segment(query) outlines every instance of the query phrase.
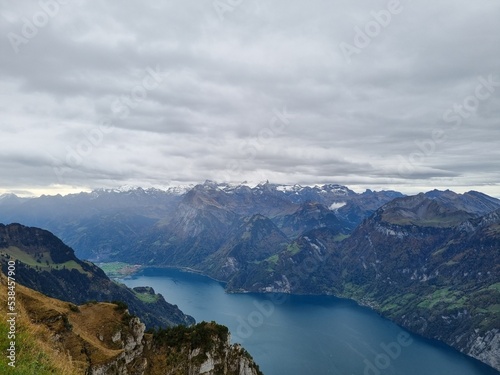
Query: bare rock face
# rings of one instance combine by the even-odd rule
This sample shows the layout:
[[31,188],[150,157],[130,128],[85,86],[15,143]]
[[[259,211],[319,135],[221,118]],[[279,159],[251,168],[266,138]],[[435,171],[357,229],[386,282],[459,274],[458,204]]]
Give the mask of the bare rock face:
[[233,353],[237,356],[231,361],[230,366],[230,373],[238,375],[256,375],[260,374],[260,370],[256,367],[254,362],[250,358],[245,355],[246,351],[240,345],[236,344],[232,346]]
[[483,335],[477,335],[469,340],[470,348],[467,354],[497,369],[500,369],[500,329],[493,329],[488,331]]
[[[231,345],[230,340],[230,335],[227,335],[227,339],[223,341],[218,337],[211,337],[216,344],[213,350],[202,354],[199,348],[193,350],[189,355],[190,361],[189,375],[214,375],[218,374],[239,375],[259,375],[260,372],[253,361],[242,347],[238,344]],[[201,356],[207,359],[199,365],[193,364],[193,360]]]
[[134,317],[129,320],[128,327],[121,327],[109,337],[104,337],[101,332],[102,341],[109,340],[123,349],[122,353],[118,357],[107,363],[90,367],[90,374],[95,375],[128,375],[135,374],[140,375],[144,374],[147,367],[147,360],[144,356],[144,338],[145,326],[138,318]]
[[231,344],[230,335],[227,328],[214,322],[202,322],[194,326],[188,327],[175,327],[171,329],[156,332],[153,336],[151,345],[146,345],[146,355],[149,365],[145,373],[164,374],[210,375],[263,375],[247,351],[238,344]]
[[[184,331],[181,336],[188,338],[183,342],[175,341],[161,340],[150,334],[145,335],[145,326],[138,318],[134,317],[129,320],[128,325],[123,325],[111,331],[104,326],[95,336],[105,345],[116,348],[121,351],[115,358],[91,367],[87,371],[92,375],[135,375],[184,373],[190,375],[263,375],[251,357],[240,344],[230,344],[230,335],[226,328],[215,323],[202,323],[192,327],[179,328]],[[203,341],[199,341],[199,337],[204,337]]]

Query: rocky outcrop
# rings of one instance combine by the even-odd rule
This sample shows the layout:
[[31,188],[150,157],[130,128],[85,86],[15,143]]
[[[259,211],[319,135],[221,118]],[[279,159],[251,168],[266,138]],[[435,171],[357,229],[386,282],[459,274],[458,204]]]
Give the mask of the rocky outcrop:
[[114,375],[145,374],[148,362],[144,355],[144,346],[145,342],[144,338],[145,326],[138,318],[131,318],[127,326],[121,327],[106,337],[104,333],[98,332],[97,334],[100,341],[111,341],[114,345],[118,345],[123,351],[119,356],[107,363],[91,366],[87,371],[92,375]]
[[203,322],[191,327],[185,327],[181,326],[155,332],[146,355],[150,364],[147,370],[151,373],[202,375],[262,375],[258,367],[245,349],[238,344],[231,344],[230,335],[227,328],[212,322]]
[[[188,371],[189,375],[212,375],[221,374],[248,375],[258,375],[260,372],[251,358],[245,350],[238,344],[231,345],[229,335],[225,342],[218,342],[219,346],[219,351],[212,351],[201,353],[200,348],[196,348],[189,353],[189,366]],[[196,359],[200,357],[207,358],[200,364],[196,364]],[[212,338],[217,342],[219,338]]]
[[500,369],[500,329],[493,329],[488,331],[483,335],[479,335],[476,330],[476,334],[470,337],[468,345],[468,350],[467,354],[497,369]]

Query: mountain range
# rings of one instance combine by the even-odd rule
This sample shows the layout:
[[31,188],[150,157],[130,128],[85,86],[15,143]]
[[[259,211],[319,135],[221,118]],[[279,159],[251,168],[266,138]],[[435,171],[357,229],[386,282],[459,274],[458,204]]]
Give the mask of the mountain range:
[[256,186],[219,184],[211,180],[193,187],[173,188],[166,190],[134,188],[128,190],[118,189],[111,190],[99,189],[89,193],[23,198],[10,194],[0,196],[0,223],[20,223],[49,230],[74,249],[80,258],[95,261],[124,260],[133,243],[138,247],[151,241],[155,247],[166,241],[171,248],[187,247],[183,241],[191,241],[197,236],[207,234],[215,242],[209,246],[199,239],[200,247],[207,246],[209,253],[224,239],[227,232],[238,226],[240,221],[257,213],[269,218],[291,239],[308,229],[318,226],[330,226],[334,220],[339,234],[349,233],[363,220],[383,204],[397,197],[402,197],[401,193],[390,191],[375,192],[368,190],[360,195],[346,187],[334,184],[310,187],[277,185],[266,182]]
[[475,191],[460,194],[436,190],[411,196],[392,191],[368,191],[357,193],[343,186],[332,184],[311,187],[278,185],[267,182],[255,186],[219,184],[210,180],[202,184],[181,189],[159,190],[155,189],[103,190],[65,196],[45,196],[29,199],[9,195],[0,198],[0,222],[17,222],[49,229],[74,248],[78,257],[101,262],[118,261],[145,266],[188,267],[225,282],[227,290],[233,292],[278,292],[304,294],[327,294],[351,298],[374,309],[399,324],[426,337],[438,339],[500,370],[500,200]]

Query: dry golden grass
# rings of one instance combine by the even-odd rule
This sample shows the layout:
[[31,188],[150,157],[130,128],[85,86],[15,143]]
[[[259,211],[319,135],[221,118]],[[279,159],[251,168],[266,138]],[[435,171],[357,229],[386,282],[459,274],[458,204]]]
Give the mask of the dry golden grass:
[[[16,368],[8,367],[0,367],[1,369],[6,368],[9,374],[30,374],[34,373],[45,374],[77,375],[82,373],[75,366],[68,354],[62,347],[52,344],[52,333],[46,326],[32,323],[25,307],[18,298],[26,293],[26,288],[16,284],[16,294],[19,293],[16,297],[17,326],[16,343],[17,349]],[[1,316],[5,317],[7,312],[7,287],[6,278],[0,271],[0,312]],[[6,339],[5,336],[0,339]]]
[[[17,364],[22,365],[26,362],[40,362],[41,357],[40,369],[12,372],[6,373],[19,374],[30,374],[30,372],[40,374],[58,374],[69,375],[84,374],[90,363],[96,365],[109,362],[121,354],[123,350],[119,347],[119,343],[113,343],[112,336],[120,329],[125,329],[122,320],[123,313],[117,311],[114,304],[100,303],[84,305],[77,308],[70,303],[51,298],[18,284],[16,284],[16,301],[18,338],[29,343],[29,345],[18,345],[17,358]],[[6,317],[7,309],[7,288],[6,277],[1,273],[0,282],[0,314]]]

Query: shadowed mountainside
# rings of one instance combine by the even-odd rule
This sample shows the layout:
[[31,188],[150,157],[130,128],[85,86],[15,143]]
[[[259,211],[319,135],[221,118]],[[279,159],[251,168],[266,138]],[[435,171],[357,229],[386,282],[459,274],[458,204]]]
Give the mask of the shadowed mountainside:
[[16,279],[19,283],[55,298],[62,299],[76,304],[80,304],[91,300],[102,301],[123,301],[128,305],[132,313],[138,315],[145,322],[148,327],[160,327],[194,323],[194,319],[182,313],[177,307],[167,303],[160,294],[151,294],[151,291],[133,290],[110,280],[100,268],[89,262],[79,260],[74,254],[73,250],[48,231],[16,224],[4,225],[0,224],[0,261],[3,272],[5,273],[8,259],[16,259]]

